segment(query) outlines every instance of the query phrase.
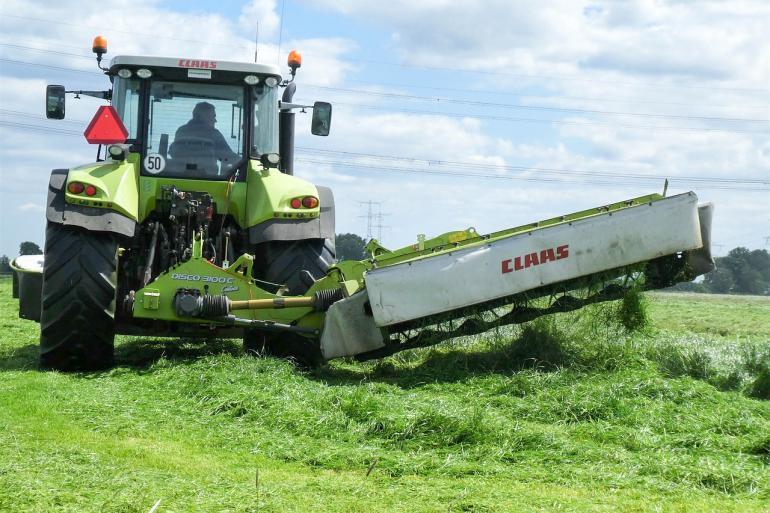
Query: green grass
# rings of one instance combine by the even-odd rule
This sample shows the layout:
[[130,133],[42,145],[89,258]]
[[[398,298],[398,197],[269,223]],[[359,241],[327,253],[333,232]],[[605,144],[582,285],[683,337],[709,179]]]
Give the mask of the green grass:
[[212,511],[476,511],[766,511],[770,502],[770,401],[761,398],[770,349],[770,302],[766,300],[655,294],[644,297],[651,326],[629,333],[621,321],[613,321],[623,305],[598,307],[428,349],[403,353],[378,362],[337,361],[323,369],[303,374],[284,361],[243,356],[238,341],[199,342],[120,337],[115,368],[106,372],[75,375],[36,370],[38,324],[19,320],[7,279],[0,287],[0,511],[95,511],[146,512],[160,498],[159,512]]

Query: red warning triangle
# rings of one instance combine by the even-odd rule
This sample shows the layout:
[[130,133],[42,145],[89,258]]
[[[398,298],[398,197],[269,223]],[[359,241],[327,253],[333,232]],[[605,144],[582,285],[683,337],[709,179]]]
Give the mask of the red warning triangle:
[[109,144],[124,143],[128,136],[128,132],[120,118],[114,107],[110,106],[100,106],[84,133],[86,140],[92,144]]

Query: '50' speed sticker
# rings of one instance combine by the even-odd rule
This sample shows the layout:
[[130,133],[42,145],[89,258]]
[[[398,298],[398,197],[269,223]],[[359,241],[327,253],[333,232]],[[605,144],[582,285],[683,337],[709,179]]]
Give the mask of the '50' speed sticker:
[[156,153],[145,155],[143,162],[144,169],[149,173],[154,174],[160,173],[165,169],[166,163],[166,159],[161,155]]

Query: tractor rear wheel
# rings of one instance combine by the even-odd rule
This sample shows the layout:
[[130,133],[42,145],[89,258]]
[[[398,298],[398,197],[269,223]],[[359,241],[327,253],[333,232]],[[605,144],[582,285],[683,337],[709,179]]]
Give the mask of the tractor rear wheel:
[[259,258],[258,265],[262,270],[260,279],[273,283],[286,285],[288,289],[287,295],[301,295],[305,293],[315,280],[322,278],[326,273],[328,269],[335,261],[335,250],[334,241],[327,239],[306,239],[295,241],[275,241],[264,243],[257,248],[257,254]]
[[67,371],[92,370],[108,367],[113,363],[118,253],[118,242],[113,234],[87,231],[81,228],[52,223],[48,223],[46,230],[42,292],[40,351],[40,367]]
[[290,332],[265,332],[250,330],[244,334],[244,351],[259,356],[271,356],[290,360],[302,368],[312,368],[320,366],[325,362],[320,349],[320,343],[316,340],[312,340]]

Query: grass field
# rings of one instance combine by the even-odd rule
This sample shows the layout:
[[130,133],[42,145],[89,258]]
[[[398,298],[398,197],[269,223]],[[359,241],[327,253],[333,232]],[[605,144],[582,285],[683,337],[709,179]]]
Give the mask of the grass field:
[[597,307],[503,331],[368,363],[338,362],[306,374],[281,361],[244,356],[237,341],[200,342],[120,337],[117,347],[118,366],[107,372],[74,375],[36,370],[38,324],[18,319],[8,280],[2,280],[0,292],[0,511],[145,512],[160,498],[158,513],[196,511],[500,512],[519,511],[768,511],[770,507],[770,299],[660,294],[646,296],[651,327],[629,335],[615,320],[616,306]]

